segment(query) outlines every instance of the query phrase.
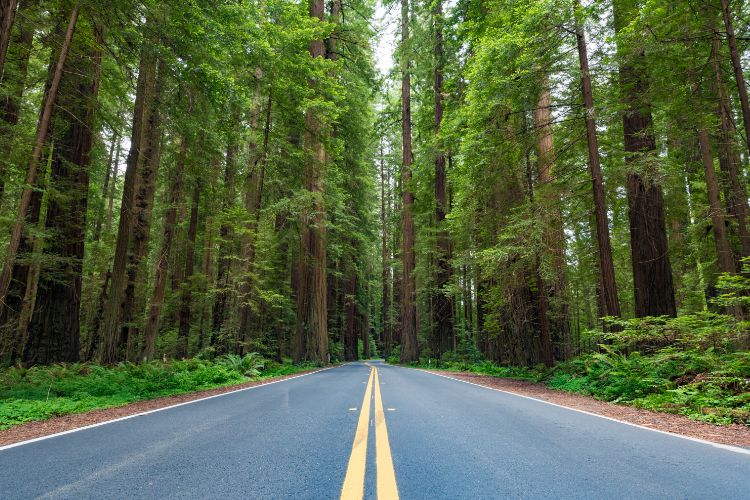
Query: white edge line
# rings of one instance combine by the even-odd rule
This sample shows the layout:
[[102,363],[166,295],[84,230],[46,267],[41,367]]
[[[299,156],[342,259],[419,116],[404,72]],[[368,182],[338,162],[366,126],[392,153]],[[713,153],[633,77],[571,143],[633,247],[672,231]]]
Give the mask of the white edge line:
[[[52,438],[85,430],[154,413],[198,402],[220,397],[266,386],[299,378],[335,368],[344,365],[336,365],[301,374],[252,386],[229,391],[218,394],[171,405],[159,408],[96,423],[72,429],[6,445],[0,447],[1,451]],[[144,402],[149,400],[143,400],[141,401],[135,401],[132,403]]]
[[[736,446],[721,444],[702,439],[648,427],[607,416],[555,403],[541,399],[512,392],[501,389],[463,380],[446,375],[418,368],[410,368],[426,373],[467,384],[535,401],[580,413],[608,420],[630,426],[695,442],[745,455],[750,455],[750,450]],[[411,367],[401,367],[405,369]]]

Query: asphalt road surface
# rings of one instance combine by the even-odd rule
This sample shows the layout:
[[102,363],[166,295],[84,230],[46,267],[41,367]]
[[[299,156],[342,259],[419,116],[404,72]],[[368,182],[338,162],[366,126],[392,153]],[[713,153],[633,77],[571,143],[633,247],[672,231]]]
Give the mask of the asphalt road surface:
[[0,498],[232,498],[255,499],[293,498],[468,499],[497,498],[750,498],[750,452],[684,439],[415,370],[369,362],[355,363],[49,438],[0,449]]

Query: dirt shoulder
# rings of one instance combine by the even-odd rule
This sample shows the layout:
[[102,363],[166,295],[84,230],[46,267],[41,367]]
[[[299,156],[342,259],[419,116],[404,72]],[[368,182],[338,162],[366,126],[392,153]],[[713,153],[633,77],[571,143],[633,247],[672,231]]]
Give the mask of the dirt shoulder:
[[187,402],[251,387],[258,386],[323,370],[324,368],[303,371],[292,374],[251,381],[229,386],[148,400],[131,403],[123,406],[97,410],[84,413],[61,416],[45,420],[31,422],[19,425],[0,431],[0,446],[3,446],[104,422]]
[[551,389],[542,384],[529,381],[509,379],[459,372],[428,370],[433,373],[520,395],[532,397],[570,408],[581,410],[638,425],[658,430],[700,439],[716,443],[750,448],[750,427],[737,424],[722,426],[692,420],[684,416],[656,412],[597,400],[591,397]]

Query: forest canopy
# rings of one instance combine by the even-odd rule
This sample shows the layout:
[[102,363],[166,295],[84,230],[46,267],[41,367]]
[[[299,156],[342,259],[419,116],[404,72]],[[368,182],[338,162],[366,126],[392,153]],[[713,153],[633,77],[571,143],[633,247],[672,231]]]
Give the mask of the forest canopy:
[[[289,0],[0,0],[0,244],[4,252],[0,283],[0,365],[29,365],[88,361],[105,364],[260,353],[264,358],[323,364],[380,355],[409,364],[422,358],[484,360],[511,366],[553,365],[597,350],[664,354],[663,348],[719,352],[719,357],[750,348],[748,309],[750,107],[745,76],[749,7],[744,0],[457,0],[453,1]],[[392,67],[383,73],[380,66],[388,33],[397,35]]]

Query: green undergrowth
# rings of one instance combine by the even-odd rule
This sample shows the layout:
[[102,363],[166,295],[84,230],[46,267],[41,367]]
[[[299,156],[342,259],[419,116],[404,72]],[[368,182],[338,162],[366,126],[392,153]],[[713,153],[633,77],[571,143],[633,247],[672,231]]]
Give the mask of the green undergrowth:
[[256,353],[251,353],[244,356],[231,355],[221,356],[212,360],[198,359],[165,362],[157,361],[142,364],[122,363],[115,366],[104,366],[88,363],[60,364],[27,368],[13,367],[0,370],[0,430],[29,421],[44,420],[56,416],[80,413],[92,410],[120,406],[133,402],[238,384],[249,381],[291,374],[316,367],[308,364],[297,365],[266,360]]
[[555,389],[592,396],[598,399],[662,412],[685,415],[693,419],[724,425],[736,423],[750,426],[750,352],[735,349],[748,326],[734,324],[725,316],[703,313],[676,318],[645,318],[616,322],[620,331],[613,333],[597,332],[602,341],[598,352],[585,354],[561,363],[550,369],[543,366],[529,367],[503,366],[486,361],[477,360],[475,355],[461,357],[452,355],[440,361],[424,359],[412,366],[466,372],[492,376],[530,380]]

